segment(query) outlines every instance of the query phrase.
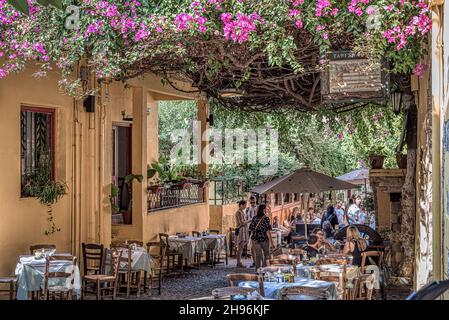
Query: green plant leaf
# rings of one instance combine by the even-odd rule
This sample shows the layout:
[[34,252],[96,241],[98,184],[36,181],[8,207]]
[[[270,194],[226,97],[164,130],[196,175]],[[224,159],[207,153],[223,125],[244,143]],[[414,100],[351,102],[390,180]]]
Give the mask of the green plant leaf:
[[29,15],[29,8],[27,0],[7,0],[7,2],[13,6],[16,9],[26,15]]

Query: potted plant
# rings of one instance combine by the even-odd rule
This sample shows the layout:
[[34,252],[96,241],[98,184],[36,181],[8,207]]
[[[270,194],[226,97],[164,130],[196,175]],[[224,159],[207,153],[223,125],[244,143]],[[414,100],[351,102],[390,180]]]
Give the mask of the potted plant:
[[398,167],[398,168],[402,169],[406,169],[407,167],[407,154],[397,153],[396,156],[396,160]]
[[67,190],[68,188],[66,182],[54,181],[52,173],[52,160],[48,152],[44,151],[41,151],[37,167],[34,171],[27,174],[27,183],[25,187],[25,191],[29,196],[36,197],[42,205],[47,206],[47,215],[48,227],[43,234],[50,235],[62,230],[55,224],[53,212],[53,205],[63,196],[67,194]]
[[181,178],[178,173],[178,168],[175,164],[171,163],[165,158],[162,157],[159,161],[153,162],[148,168],[147,172],[147,176],[151,179],[157,174],[157,179],[163,183],[175,182],[179,182]]
[[135,180],[139,182],[140,184],[143,180],[143,175],[130,174],[126,176],[124,181],[127,186],[130,198],[130,200],[128,204],[128,210],[126,210],[122,211],[123,218],[124,222],[124,224],[132,224],[132,214],[131,216],[132,208],[132,182]]
[[381,144],[374,146],[370,149],[369,158],[370,167],[373,169],[383,169],[383,165],[385,160],[385,153],[384,146]]

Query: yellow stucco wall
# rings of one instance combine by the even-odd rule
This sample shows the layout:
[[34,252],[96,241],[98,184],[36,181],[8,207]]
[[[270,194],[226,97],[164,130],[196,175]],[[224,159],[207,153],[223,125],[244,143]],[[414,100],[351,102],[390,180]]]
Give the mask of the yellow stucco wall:
[[228,204],[223,206],[219,205],[210,205],[210,229],[215,230],[219,230],[223,233],[227,233],[230,227],[236,227],[235,218],[235,214],[238,209],[238,204]]
[[191,231],[198,231],[200,232],[209,229],[209,207],[207,203],[199,204],[166,210],[162,210],[148,213],[145,220],[143,233],[145,242],[150,241],[154,241],[158,238],[158,234],[161,233],[174,234],[178,232],[186,232],[190,234]]
[[15,262],[20,254],[28,254],[29,244],[42,243],[55,243],[58,249],[67,252],[70,248],[70,236],[71,232],[70,215],[71,200],[70,196],[63,197],[54,207],[54,214],[57,225],[62,231],[48,237],[43,234],[47,227],[46,220],[47,215],[46,210],[35,198],[21,198],[20,193],[20,109],[22,104],[40,107],[47,107],[56,109],[56,138],[55,142],[56,148],[56,179],[68,181],[69,187],[72,176],[71,153],[72,137],[71,133],[72,107],[73,103],[71,99],[58,93],[56,78],[52,74],[48,78],[36,80],[29,72],[10,76],[6,79],[0,80],[0,134],[2,138],[0,142],[0,166],[2,174],[0,185],[0,201],[1,205],[0,214],[0,275],[14,274]]
[[[57,86],[59,74],[50,72],[47,78],[37,79],[32,76],[33,69],[30,65],[25,72],[0,80],[0,131],[2,138],[0,142],[0,163],[2,174],[0,185],[0,199],[2,206],[0,213],[0,275],[12,275],[19,255],[28,253],[30,244],[43,243],[54,243],[59,252],[70,252],[80,257],[80,246],[82,242],[101,242],[108,246],[114,233],[129,239],[142,238],[147,241],[159,232],[175,233],[180,231],[205,230],[209,225],[208,206],[204,204],[148,214],[146,207],[146,180],[141,184],[134,183],[132,192],[140,192],[133,202],[133,226],[111,227],[111,210],[109,201],[112,173],[112,122],[123,122],[121,110],[134,117],[133,130],[133,173],[142,173],[146,177],[146,164],[157,158],[157,99],[187,99],[171,88],[163,87],[159,79],[154,76],[131,80],[127,89],[122,83],[103,84],[97,96],[94,113],[86,113],[81,103],[61,93]],[[20,194],[20,108],[22,104],[56,109],[56,152],[55,157],[56,179],[68,182],[69,192],[54,207],[55,223],[62,230],[50,236],[43,235],[46,228],[46,209],[33,198],[21,199]]]

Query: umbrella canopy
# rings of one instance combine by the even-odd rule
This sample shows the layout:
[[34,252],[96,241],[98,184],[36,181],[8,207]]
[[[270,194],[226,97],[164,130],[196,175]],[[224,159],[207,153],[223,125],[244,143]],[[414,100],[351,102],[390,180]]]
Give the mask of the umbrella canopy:
[[355,170],[340,176],[336,178],[353,184],[359,185],[363,185],[365,184],[367,179],[369,179],[369,170],[365,168]]
[[318,193],[326,191],[356,189],[358,186],[308,169],[300,169],[282,177],[276,179],[268,183],[254,187],[251,191],[260,194],[283,193]]

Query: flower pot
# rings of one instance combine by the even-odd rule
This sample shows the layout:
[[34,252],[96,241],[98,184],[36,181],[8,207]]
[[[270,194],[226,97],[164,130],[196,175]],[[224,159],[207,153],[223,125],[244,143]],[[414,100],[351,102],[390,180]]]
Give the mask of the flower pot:
[[149,186],[148,189],[149,191],[150,189],[151,193],[159,193],[163,191],[164,189],[164,187],[162,186],[156,185],[152,185],[154,186]]
[[372,169],[382,169],[384,164],[385,156],[379,155],[370,155],[369,158],[369,162]]
[[130,225],[131,223],[132,225],[132,219],[131,212],[127,210],[123,211],[122,212],[124,224]]
[[202,181],[198,183],[198,187],[201,188],[205,188],[209,186],[209,181]]
[[192,185],[192,183],[188,182],[183,182],[179,184],[178,187],[180,189],[186,189],[191,187]]
[[398,154],[397,156],[396,154],[396,160],[398,167],[398,168],[402,169],[406,169],[407,167],[407,155],[402,154]]

